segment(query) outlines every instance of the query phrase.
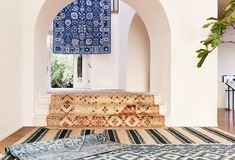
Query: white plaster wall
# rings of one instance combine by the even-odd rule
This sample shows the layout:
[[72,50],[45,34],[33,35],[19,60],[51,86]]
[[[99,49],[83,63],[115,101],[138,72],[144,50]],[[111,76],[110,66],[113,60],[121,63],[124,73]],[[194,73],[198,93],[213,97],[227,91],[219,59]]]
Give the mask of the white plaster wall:
[[119,17],[119,22],[122,22],[120,23],[119,24],[119,29],[118,29],[120,34],[119,35],[119,88],[125,90],[127,89],[127,84],[126,86],[127,80],[127,63],[128,47],[128,43],[129,29],[132,22],[133,17],[136,12],[135,11],[135,10],[125,3],[121,1],[120,0],[120,4]]
[[22,125],[22,114],[21,106],[22,108],[21,91],[22,91],[21,82],[22,67],[21,60],[21,44],[22,40],[21,23],[21,5],[20,1],[16,0],[7,1],[1,2],[0,9],[0,20],[1,18],[0,33],[1,37],[0,42],[0,48],[1,52],[0,53],[1,57],[0,62],[0,90],[1,88],[0,97],[0,141],[7,136],[12,133],[19,129]]
[[[168,16],[171,28],[172,47],[171,48],[171,102],[170,119],[171,125],[178,126],[217,126],[217,51],[215,51],[210,55],[201,69],[196,68],[197,60],[195,51],[201,46],[199,42],[207,37],[208,31],[202,28],[203,25],[208,17],[217,17],[217,1],[211,0],[181,0],[177,1],[167,0],[161,0],[162,5],[163,5]],[[209,6],[207,7],[201,7],[203,6]]]
[[129,31],[128,42],[128,51],[126,59],[126,66],[127,64],[126,73],[126,89],[127,91],[140,92],[149,92],[150,86],[150,43],[148,33],[146,29],[145,25],[142,20],[139,16],[138,14],[135,14],[132,21]]
[[[235,75],[235,45],[233,44],[221,44],[218,48],[218,88],[218,106],[219,108],[223,108],[227,107],[227,96],[225,92],[225,89],[227,89],[226,84],[225,86],[223,82],[222,84],[222,75]],[[231,41],[229,40],[235,41],[235,33],[234,29],[230,28],[229,28],[227,32],[225,34],[223,38],[224,41]]]
[[[43,55],[42,57],[47,53],[45,52],[39,52],[37,55],[34,51],[35,47],[40,47],[40,44],[35,45],[34,41],[35,37],[35,29],[37,29],[35,26],[38,15],[41,8],[44,2],[43,0],[36,0],[32,1],[26,0],[22,0],[21,2],[23,6],[22,8],[23,10],[23,15],[21,23],[22,23],[22,32],[23,36],[22,45],[22,81],[21,79],[22,84],[21,85],[23,89],[22,92],[22,110],[23,122],[24,126],[29,126],[33,125],[33,119],[35,112],[35,105],[37,104],[38,90],[39,86],[44,84],[44,82],[40,80],[38,76],[40,72],[39,68],[40,68],[45,71],[45,66],[42,66],[43,60],[42,62],[38,55]],[[42,27],[46,24],[40,24],[40,27]],[[46,14],[48,13],[43,13]],[[38,62],[40,63],[35,63]]]

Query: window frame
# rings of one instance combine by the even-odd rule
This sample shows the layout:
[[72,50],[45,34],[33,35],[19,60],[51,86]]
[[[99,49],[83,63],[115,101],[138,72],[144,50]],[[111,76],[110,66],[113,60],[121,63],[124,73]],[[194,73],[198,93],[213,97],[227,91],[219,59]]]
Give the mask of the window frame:
[[71,90],[77,90],[90,89],[90,80],[89,73],[91,66],[89,62],[89,55],[81,55],[82,57],[82,77],[80,80],[77,73],[77,60],[79,55],[73,55],[73,88],[53,88],[51,84],[51,54],[55,54],[53,52],[53,45],[52,47],[53,41],[53,36],[51,31],[49,31],[47,42],[47,47],[48,45],[49,52],[47,60],[46,72],[48,76],[47,80],[48,88],[48,92],[66,91]]

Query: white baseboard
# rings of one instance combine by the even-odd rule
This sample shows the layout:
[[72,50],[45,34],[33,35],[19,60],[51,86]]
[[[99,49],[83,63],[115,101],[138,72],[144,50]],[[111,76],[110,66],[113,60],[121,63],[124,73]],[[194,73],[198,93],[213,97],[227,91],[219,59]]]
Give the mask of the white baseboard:
[[21,124],[17,124],[16,126],[12,127],[7,130],[2,132],[1,134],[0,132],[0,141],[8,137],[9,136],[23,127]]
[[47,124],[46,119],[47,115],[35,115],[33,118],[33,125],[37,127],[46,126],[47,126]]
[[172,127],[218,127],[218,123],[216,122],[208,122],[206,123],[202,121],[198,122],[192,122],[191,120],[191,123],[188,119],[188,121],[180,122],[172,122],[167,126]]

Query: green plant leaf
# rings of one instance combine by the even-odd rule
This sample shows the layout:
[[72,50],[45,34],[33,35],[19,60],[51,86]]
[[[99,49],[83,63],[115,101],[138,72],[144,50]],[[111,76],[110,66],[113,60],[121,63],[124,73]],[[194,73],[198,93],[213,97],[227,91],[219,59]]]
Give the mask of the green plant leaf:
[[225,33],[226,33],[228,27],[233,25],[235,22],[235,0],[230,0],[229,4],[228,5],[224,10],[223,14],[219,18],[211,17],[207,18],[208,22],[206,24],[202,26],[203,28],[208,29],[209,26],[210,28],[210,32],[205,40],[201,41],[201,43],[204,47],[196,51],[197,55],[197,57],[199,60],[197,67],[199,67],[200,68],[203,64],[205,60],[212,51],[222,43],[222,38],[224,34]]
[[207,28],[211,25],[215,23],[213,22],[209,23],[208,23],[204,25],[203,24],[203,28]]
[[200,49],[201,51],[198,50],[198,56],[196,57],[200,58],[205,57],[203,56],[208,55],[209,51],[205,49]]
[[201,58],[197,65],[198,68],[200,68],[204,62],[206,58],[208,55],[207,53],[206,55],[205,55],[202,57]]
[[232,4],[229,4],[224,10],[224,12],[227,12],[231,10]]
[[205,49],[200,49],[196,51],[198,53],[203,52],[208,50]]
[[219,19],[212,17],[211,17],[206,20],[213,20],[217,21]]

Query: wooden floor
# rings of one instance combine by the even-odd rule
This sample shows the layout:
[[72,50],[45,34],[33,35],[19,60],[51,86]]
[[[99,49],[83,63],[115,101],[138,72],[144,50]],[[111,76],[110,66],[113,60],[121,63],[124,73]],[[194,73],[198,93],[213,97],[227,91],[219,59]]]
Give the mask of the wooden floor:
[[235,135],[235,111],[224,109],[218,109],[218,128],[219,128],[227,132],[231,133]]
[[[235,112],[230,110],[222,109],[218,109],[218,128],[222,129],[222,130],[226,131],[235,135]],[[33,129],[35,128],[33,127],[23,127],[23,128],[19,130],[13,134],[2,141],[0,141],[0,153],[4,151],[5,146],[7,146],[15,143],[16,142]]]
[[0,142],[0,152],[1,154],[4,150],[5,146],[7,146],[13,144],[19,140],[23,137],[33,129],[35,128],[33,127],[23,127],[23,128],[14,133],[5,139],[1,141]]

